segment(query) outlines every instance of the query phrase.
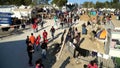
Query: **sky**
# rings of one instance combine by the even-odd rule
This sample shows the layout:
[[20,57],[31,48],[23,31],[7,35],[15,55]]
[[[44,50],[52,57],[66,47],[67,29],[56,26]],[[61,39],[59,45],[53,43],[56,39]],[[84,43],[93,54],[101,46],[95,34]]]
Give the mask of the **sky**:
[[[97,0],[73,0],[68,0],[68,2],[73,3],[77,3],[82,4],[86,1],[92,1],[94,4]],[[98,0],[98,1],[102,2],[109,1],[111,0]]]

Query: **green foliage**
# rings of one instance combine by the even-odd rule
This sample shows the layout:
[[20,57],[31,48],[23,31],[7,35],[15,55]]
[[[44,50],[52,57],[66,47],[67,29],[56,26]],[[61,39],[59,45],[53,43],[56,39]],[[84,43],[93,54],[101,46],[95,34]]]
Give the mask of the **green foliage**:
[[95,4],[92,2],[84,2],[83,6],[86,8],[92,7],[90,8],[94,7]]
[[67,5],[65,4],[69,1],[67,0],[52,0],[52,2],[50,3],[55,4],[60,7],[61,7],[65,5]]
[[104,8],[104,6],[105,8],[104,3],[100,2],[96,2],[95,8]]
[[17,6],[22,5],[30,5],[32,2],[32,0],[0,0],[0,5],[19,5]]
[[112,8],[115,8],[120,9],[120,3],[118,2],[119,3],[114,3],[112,4]]
[[116,57],[115,60],[117,65],[120,66],[120,58]]
[[24,5],[29,5],[33,2],[31,0],[24,0]]
[[119,2],[119,0],[113,0],[113,2],[114,4]]
[[110,2],[109,1],[103,2],[99,2],[98,0],[95,4],[91,2],[85,2],[83,3],[83,7],[88,8],[93,8],[91,7],[98,8],[113,8],[120,9],[120,4],[119,0],[114,0]]

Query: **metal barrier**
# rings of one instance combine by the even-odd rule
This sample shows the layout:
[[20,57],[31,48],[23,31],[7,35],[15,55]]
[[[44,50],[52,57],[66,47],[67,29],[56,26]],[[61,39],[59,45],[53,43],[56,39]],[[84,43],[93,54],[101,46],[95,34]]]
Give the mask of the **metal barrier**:
[[[96,60],[98,63],[99,68],[101,67],[104,68],[102,67],[111,68],[115,68],[115,66],[113,61],[110,57],[109,59],[105,59],[102,57],[98,57],[98,56],[90,58],[88,57],[91,57],[92,54],[90,50],[89,52],[91,53],[86,57],[82,57],[82,59],[80,56],[79,60],[88,62],[88,63],[92,60]],[[74,44],[68,41],[66,44],[68,51],[73,55],[74,54],[74,50],[75,48]]]

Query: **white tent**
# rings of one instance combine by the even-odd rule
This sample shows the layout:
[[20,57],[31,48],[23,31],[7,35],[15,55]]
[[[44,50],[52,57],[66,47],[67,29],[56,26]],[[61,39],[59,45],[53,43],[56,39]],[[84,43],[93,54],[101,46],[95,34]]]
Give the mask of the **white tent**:
[[25,9],[26,6],[22,5],[18,8],[21,9]]

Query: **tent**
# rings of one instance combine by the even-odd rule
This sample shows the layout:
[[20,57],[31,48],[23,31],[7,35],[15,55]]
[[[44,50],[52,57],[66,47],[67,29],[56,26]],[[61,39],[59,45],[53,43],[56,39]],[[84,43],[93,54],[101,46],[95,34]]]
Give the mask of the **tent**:
[[105,29],[97,33],[97,37],[100,39],[106,40],[104,39],[106,39],[107,31]]

